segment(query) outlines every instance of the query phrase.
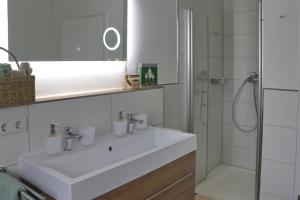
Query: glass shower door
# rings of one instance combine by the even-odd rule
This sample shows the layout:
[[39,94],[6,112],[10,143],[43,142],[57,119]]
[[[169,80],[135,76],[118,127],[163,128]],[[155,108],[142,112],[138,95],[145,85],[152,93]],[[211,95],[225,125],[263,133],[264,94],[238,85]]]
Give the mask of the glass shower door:
[[187,34],[187,39],[186,37],[187,45],[187,64],[188,68],[189,92],[189,98],[188,102],[189,106],[189,120],[188,118],[190,132],[191,132],[197,135],[197,139],[198,147],[196,154],[196,183],[200,182],[206,178],[207,174],[207,154],[208,132],[208,88],[209,84],[208,71],[208,17],[196,11],[190,10],[186,10]]

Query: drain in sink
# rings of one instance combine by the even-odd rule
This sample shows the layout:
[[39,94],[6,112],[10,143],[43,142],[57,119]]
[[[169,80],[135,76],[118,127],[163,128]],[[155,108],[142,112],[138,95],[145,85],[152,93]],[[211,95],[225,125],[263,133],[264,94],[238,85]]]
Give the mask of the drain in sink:
[[113,150],[112,146],[109,146],[108,149],[110,152]]

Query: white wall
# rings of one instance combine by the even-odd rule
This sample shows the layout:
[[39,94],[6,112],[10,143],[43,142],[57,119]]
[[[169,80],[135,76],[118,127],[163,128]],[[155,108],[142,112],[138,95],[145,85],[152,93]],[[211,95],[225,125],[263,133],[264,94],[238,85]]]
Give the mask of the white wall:
[[[253,170],[255,170],[256,158],[256,131],[249,133],[244,133],[238,130],[235,126],[232,119],[232,111],[233,101],[236,94],[243,81],[249,76],[251,72],[257,72],[258,68],[256,63],[257,57],[256,35],[257,1],[255,0],[225,0],[224,5],[224,73],[225,79],[227,79],[226,84],[224,87],[223,140],[223,162],[227,164]],[[248,83],[243,92],[237,105],[237,115],[238,123],[242,125],[243,128],[250,129],[256,125],[256,117],[253,96],[253,87]]]
[[28,130],[18,134],[4,136],[0,136],[0,166],[14,166],[17,162],[18,156],[31,152],[41,151],[43,148],[44,137],[49,134],[49,123],[53,122],[72,127],[76,130],[80,127],[85,126],[95,126],[98,134],[107,134],[111,132],[112,128],[112,121],[117,118],[117,113],[121,108],[127,113],[147,113],[149,117],[149,124],[157,126],[163,126],[163,89],[155,89],[149,90],[123,93],[70,100],[65,100],[47,103],[36,104],[28,106],[4,109],[0,109],[0,121],[7,120],[12,120],[19,117],[23,117],[27,119]]
[[300,5],[298,0],[263,0],[263,67],[264,107],[263,147],[262,175],[261,180],[261,200],[277,199],[282,200],[297,200],[300,193],[299,187],[300,183],[300,161],[300,152],[299,127],[300,123],[299,118],[299,36],[299,15]]
[[158,76],[158,82],[163,84],[174,83],[178,82],[177,50],[177,0],[128,0],[128,52],[129,70],[131,73],[135,72],[135,68],[139,62],[150,63],[158,63],[159,67]]

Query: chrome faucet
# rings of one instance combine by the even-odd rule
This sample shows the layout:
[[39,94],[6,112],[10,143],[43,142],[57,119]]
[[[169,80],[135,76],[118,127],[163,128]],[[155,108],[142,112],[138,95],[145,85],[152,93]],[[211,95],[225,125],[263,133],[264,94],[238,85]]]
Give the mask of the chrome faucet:
[[80,134],[76,134],[72,132],[72,128],[70,127],[65,127],[59,124],[55,123],[50,123],[50,130],[51,134],[53,131],[55,134],[55,127],[60,127],[58,128],[64,129],[63,143],[63,147],[64,151],[72,151],[72,143],[73,138],[75,138],[79,140],[81,139],[81,135]]
[[143,124],[144,122],[145,121],[141,120],[134,119],[134,115],[136,114],[127,114],[127,133],[129,134],[133,133],[134,128],[134,124]]
[[65,128],[64,143],[63,141],[64,145],[64,151],[72,151],[72,148],[73,138],[80,140],[81,139],[81,135],[79,134],[74,133],[72,132],[72,128],[70,127],[65,127],[64,130]]

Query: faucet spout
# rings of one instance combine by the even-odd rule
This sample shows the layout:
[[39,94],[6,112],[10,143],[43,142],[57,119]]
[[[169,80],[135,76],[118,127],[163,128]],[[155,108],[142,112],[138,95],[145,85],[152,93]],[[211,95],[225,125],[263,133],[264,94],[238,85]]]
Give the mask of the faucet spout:
[[142,120],[134,119],[134,114],[128,114],[127,117],[127,133],[131,134],[132,133],[133,133],[134,128],[134,124],[142,124],[145,122]]
[[67,151],[72,151],[72,146],[73,140],[74,138],[79,140],[81,139],[81,135],[79,134],[73,133],[72,128],[70,127],[66,127],[65,130],[64,145],[64,150]]

